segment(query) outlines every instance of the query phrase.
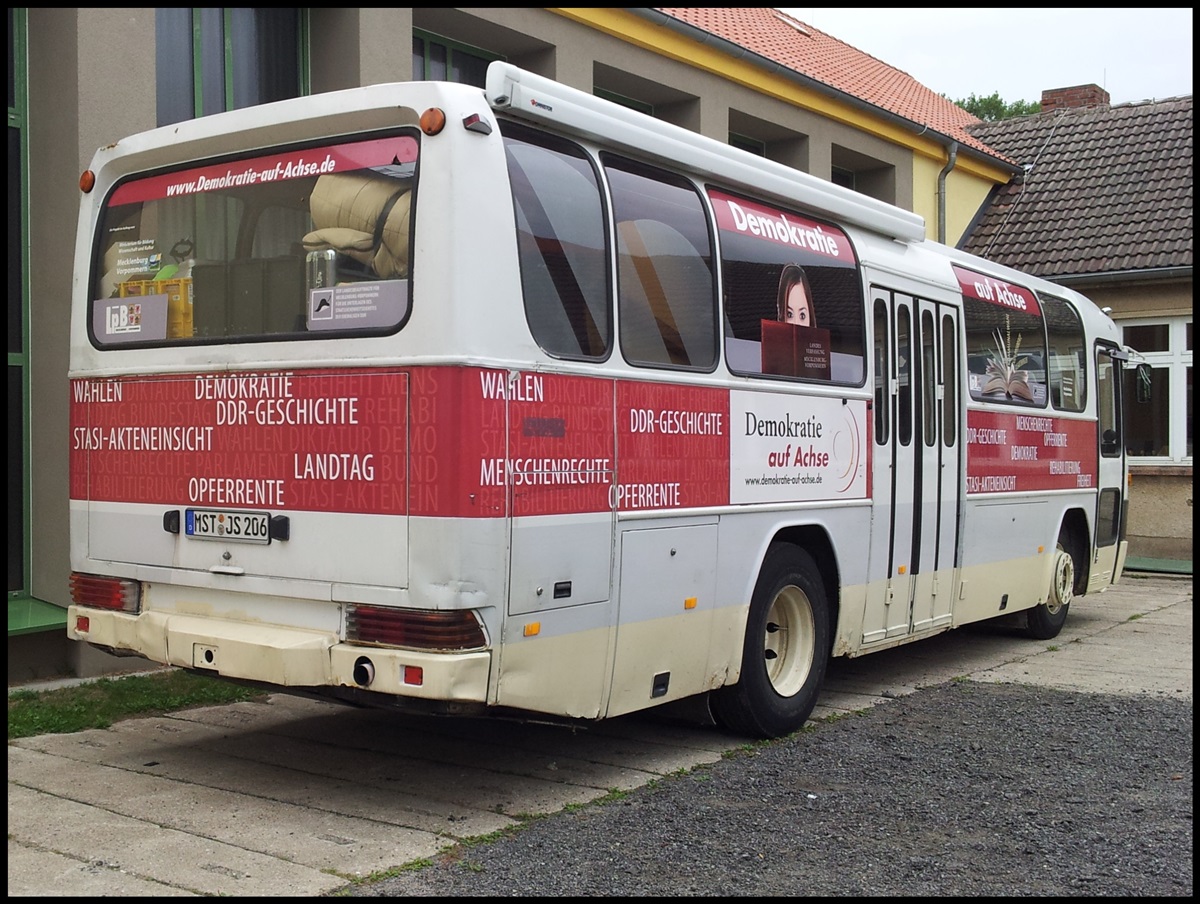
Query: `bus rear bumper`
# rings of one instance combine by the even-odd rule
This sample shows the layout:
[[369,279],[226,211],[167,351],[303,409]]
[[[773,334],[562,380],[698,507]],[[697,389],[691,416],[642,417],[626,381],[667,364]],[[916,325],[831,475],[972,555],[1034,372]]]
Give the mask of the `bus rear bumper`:
[[[150,611],[138,615],[74,606],[68,608],[67,633],[70,638],[118,652],[132,651],[156,662],[289,688],[352,687],[383,694],[442,701],[486,703],[491,652],[438,653],[341,643],[334,633]],[[80,618],[87,618],[86,630],[80,630]],[[368,659],[371,668],[355,668]],[[371,677],[367,684],[361,680],[365,674]]]

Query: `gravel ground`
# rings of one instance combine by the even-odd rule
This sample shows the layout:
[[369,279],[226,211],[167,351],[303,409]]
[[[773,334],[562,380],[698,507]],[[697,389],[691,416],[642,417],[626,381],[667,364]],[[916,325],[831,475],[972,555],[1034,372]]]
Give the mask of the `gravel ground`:
[[713,765],[599,803],[535,820],[495,841],[460,847],[429,867],[337,892],[355,896],[769,896],[831,895],[1193,896],[1193,702],[1186,700],[1082,694],[1027,686],[960,682],[933,687],[765,745],[754,745]]

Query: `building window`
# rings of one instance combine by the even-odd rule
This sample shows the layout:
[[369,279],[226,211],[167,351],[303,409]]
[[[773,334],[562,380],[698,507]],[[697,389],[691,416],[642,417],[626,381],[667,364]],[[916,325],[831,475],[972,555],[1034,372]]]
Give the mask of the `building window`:
[[593,91],[594,96],[640,112],[650,116],[655,116],[655,110],[653,105],[606,89],[595,87]]
[[837,185],[851,189],[856,189],[856,182],[855,173],[849,170],[836,167],[831,167],[830,181]]
[[766,146],[764,142],[738,133],[729,132],[728,143],[732,146],[756,155],[762,157],[766,157]]
[[1147,395],[1137,387],[1138,374],[1131,368],[1126,368],[1124,394],[1127,412],[1126,447],[1134,462],[1191,464],[1193,452],[1192,403],[1193,397],[1192,356],[1192,320],[1189,316],[1151,321],[1132,320],[1120,322],[1124,344],[1140,353],[1150,368],[1149,401],[1140,401]]
[[298,8],[157,8],[156,13],[157,121],[161,126],[219,112],[300,96],[305,90],[302,71],[304,18]]
[[414,29],[413,36],[413,80],[449,81],[484,88],[488,64],[503,57],[478,48],[452,41],[440,36]]

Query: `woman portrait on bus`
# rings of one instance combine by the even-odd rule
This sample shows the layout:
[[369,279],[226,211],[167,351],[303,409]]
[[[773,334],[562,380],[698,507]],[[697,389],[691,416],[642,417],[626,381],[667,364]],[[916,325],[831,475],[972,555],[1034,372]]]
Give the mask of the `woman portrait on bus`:
[[778,315],[780,321],[806,327],[816,327],[811,288],[805,271],[799,265],[789,264],[782,269],[778,291]]

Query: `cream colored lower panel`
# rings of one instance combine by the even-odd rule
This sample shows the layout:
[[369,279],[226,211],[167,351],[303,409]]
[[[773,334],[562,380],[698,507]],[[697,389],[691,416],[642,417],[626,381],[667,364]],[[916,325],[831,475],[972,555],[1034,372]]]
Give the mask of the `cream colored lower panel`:
[[1116,566],[1112,578],[1111,583],[1117,583],[1122,578],[1127,556],[1128,546],[1127,541],[1121,541],[1119,545]]
[[1123,568],[1123,560],[1124,552],[1127,547],[1123,542],[1103,547],[1097,547],[1095,554],[1095,558],[1089,570],[1088,587],[1088,592],[1102,592],[1110,586],[1119,576],[1119,568]]
[[[73,640],[92,643],[113,649],[133,651],[155,662],[166,664],[168,660],[166,625],[163,619],[152,620],[147,617],[70,605],[68,609],[67,622],[67,636]],[[88,625],[86,632],[78,629],[80,618],[86,618]]]
[[607,689],[605,679],[614,629],[607,625],[571,630],[569,622],[577,610],[568,609],[544,613],[535,618],[513,618],[508,621],[508,632],[515,635],[506,642],[501,654],[496,704],[575,718],[599,718]]
[[861,629],[862,644],[869,645],[891,639],[902,638],[911,633],[909,605],[913,578],[909,575],[898,575],[891,578],[872,581],[867,588],[867,597]]
[[[621,625],[619,651],[614,667],[610,699],[606,715],[610,717],[625,714],[711,690],[736,679],[740,668],[746,613],[744,608],[726,607],[715,610],[692,610],[670,617]],[[734,639],[727,650],[715,650],[710,658],[706,645],[694,641],[712,636]],[[665,692],[655,696],[656,683],[665,675],[670,676]]]
[[[373,692],[399,696],[444,701],[486,703],[491,655],[488,651],[458,653],[436,653],[407,650],[378,648],[339,644],[330,649],[332,681],[335,685],[358,687],[353,677],[355,664],[364,656],[374,666],[374,680],[365,689]],[[421,684],[405,683],[405,667],[418,667],[423,671]]]
[[151,621],[164,620],[167,639],[168,662],[173,665],[189,668],[205,668],[227,677],[261,681],[282,686],[324,686],[331,683],[329,649],[339,641],[336,633],[300,629],[203,617],[170,615],[151,611],[141,617]]
[[[68,610],[68,635],[73,639],[118,649],[134,650],[154,661],[186,668],[206,669],[227,677],[290,687],[358,686],[353,680],[354,664],[363,656],[370,658],[376,674],[369,691],[415,698],[486,703],[491,654],[487,651],[447,654],[357,646],[338,642],[336,633],[239,622],[234,620],[153,612],[134,615],[72,606]],[[420,666],[424,678],[420,685],[404,683],[404,666]],[[78,616],[88,618],[88,631],[77,630]]]
[[955,601],[953,625],[958,626],[1031,608],[1045,601],[1050,583],[1053,558],[1051,552],[1044,551],[1034,556],[966,567],[962,569],[959,599]]

